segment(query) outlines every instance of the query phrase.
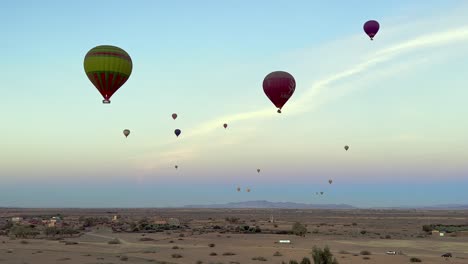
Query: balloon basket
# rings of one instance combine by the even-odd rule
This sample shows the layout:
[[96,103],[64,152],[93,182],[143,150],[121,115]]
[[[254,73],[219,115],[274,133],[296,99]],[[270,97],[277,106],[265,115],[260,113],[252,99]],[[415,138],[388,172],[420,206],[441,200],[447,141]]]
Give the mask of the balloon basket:
[[101,102],[104,104],[110,104],[110,100],[109,100],[106,99]]

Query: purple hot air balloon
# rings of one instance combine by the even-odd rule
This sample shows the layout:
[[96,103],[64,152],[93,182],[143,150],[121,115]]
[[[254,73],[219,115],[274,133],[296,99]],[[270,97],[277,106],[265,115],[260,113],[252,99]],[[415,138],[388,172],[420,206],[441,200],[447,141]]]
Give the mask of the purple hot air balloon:
[[364,24],[363,28],[365,32],[370,38],[372,41],[373,39],[373,38],[377,33],[379,30],[380,26],[378,22],[374,20],[369,20]]
[[180,129],[176,129],[174,132],[177,137],[181,134],[181,130]]

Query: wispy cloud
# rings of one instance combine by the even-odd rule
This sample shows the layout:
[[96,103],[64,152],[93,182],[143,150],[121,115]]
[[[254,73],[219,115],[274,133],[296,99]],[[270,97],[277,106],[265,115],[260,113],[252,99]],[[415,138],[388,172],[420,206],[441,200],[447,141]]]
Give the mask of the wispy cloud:
[[[344,70],[330,75],[313,83],[306,91],[301,93],[296,91],[298,99],[290,102],[287,107],[287,115],[295,115],[307,112],[324,103],[316,100],[316,97],[325,89],[330,89],[336,83],[350,78],[372,69],[377,65],[385,63],[397,58],[404,54],[425,48],[430,48],[436,46],[442,46],[463,40],[468,40],[468,26],[464,26],[446,31],[424,34],[409,40],[406,40],[369,54],[365,58],[361,63],[355,64]],[[271,118],[278,115],[273,107],[261,109],[254,111],[239,113],[225,116],[207,121],[196,127],[191,130],[190,134],[185,136],[184,141],[190,140],[195,136],[206,136],[215,131],[221,129],[223,122],[233,122]],[[196,148],[194,144],[190,145],[184,144],[184,146],[174,152],[170,151],[158,153],[156,158],[162,166],[166,162],[170,162],[174,159],[174,155],[178,155],[186,159],[196,156]],[[389,75],[398,73],[403,68],[387,67],[379,75]],[[419,59],[412,63],[406,62],[413,66],[427,61]],[[334,93],[331,97],[338,97],[343,95],[343,93]],[[144,166],[149,169],[156,167],[154,166]],[[190,148],[190,151],[183,151],[186,147]],[[372,78],[378,77],[378,75],[374,75]],[[348,92],[355,89],[347,89]],[[407,66],[404,70],[408,70]],[[327,98],[329,100],[334,98]]]

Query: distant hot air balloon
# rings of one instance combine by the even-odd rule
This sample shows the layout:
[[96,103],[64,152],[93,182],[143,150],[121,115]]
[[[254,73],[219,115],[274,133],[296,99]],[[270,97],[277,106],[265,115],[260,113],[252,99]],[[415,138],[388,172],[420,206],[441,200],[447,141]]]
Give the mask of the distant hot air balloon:
[[128,137],[129,133],[130,135],[130,130],[129,129],[125,129],[124,131],[123,129],[123,135],[124,133],[125,137]]
[[266,76],[263,82],[263,90],[267,96],[278,109],[277,113],[281,113],[281,109],[293,94],[295,90],[296,84],[294,77],[290,74],[286,72],[282,71],[276,71],[271,73]]
[[319,193],[321,194],[322,196],[324,192],[323,191]]
[[176,119],[178,115],[175,113],[174,114],[173,112],[172,117],[174,120]]
[[241,188],[239,187],[237,187],[237,191],[240,192],[241,190]]
[[86,55],[84,61],[84,69],[87,76],[104,98],[103,103],[110,103],[110,99],[113,94],[127,81],[131,74],[132,70],[132,60],[128,53],[122,49],[118,47],[106,45],[103,45],[92,48]]
[[257,169],[258,174],[260,171],[260,169]]
[[348,145],[345,145],[344,148],[346,151],[350,148],[349,147]]
[[378,22],[374,20],[369,20],[364,24],[363,28],[365,32],[370,38],[372,40],[379,30],[380,26]]
[[225,129],[226,129],[228,125],[226,124],[228,123],[224,123],[223,126]]
[[175,131],[174,132],[177,137],[181,134],[181,130],[179,129],[175,129]]
[[250,188],[247,188],[246,191],[249,192],[250,192]]
[[330,178],[328,182],[330,183],[328,184],[332,184],[332,182],[333,182]]
[[178,169],[178,165],[175,165],[175,169]]

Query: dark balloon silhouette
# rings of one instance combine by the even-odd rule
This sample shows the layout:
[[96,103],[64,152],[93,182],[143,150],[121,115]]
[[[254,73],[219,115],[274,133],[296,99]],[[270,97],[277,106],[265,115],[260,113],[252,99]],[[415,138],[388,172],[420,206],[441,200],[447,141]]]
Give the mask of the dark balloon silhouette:
[[260,169],[257,169],[258,174],[260,171]]
[[224,122],[223,127],[226,129],[228,125],[225,123]]
[[241,190],[241,188],[239,187],[237,187],[237,191],[240,192]]
[[349,147],[347,144],[345,147],[344,145],[344,148],[347,152],[349,148]]
[[295,90],[296,84],[294,77],[290,74],[286,72],[282,71],[276,71],[271,73],[266,76],[263,82],[263,90],[267,96],[271,101],[278,109],[277,113],[281,113],[281,109],[290,98],[293,94]]
[[251,191],[250,188],[247,188],[246,191],[249,192]]
[[128,137],[129,133],[130,135],[130,130],[126,129],[122,131],[124,132],[122,133],[126,136],[124,137]]
[[178,165],[175,165],[175,169],[178,169]]
[[181,130],[179,129],[175,129],[175,131],[174,132],[177,137],[181,134]]
[[374,20],[369,20],[364,24],[363,28],[365,32],[370,38],[372,40],[379,30],[380,26],[378,22]]
[[178,115],[175,113],[174,114],[173,112],[172,117],[174,120],[176,119]]
[[324,192],[320,192],[320,193],[322,196]]
[[333,184],[331,183],[333,182],[330,178],[329,183],[329,184]]
[[84,61],[84,69],[86,74],[89,79],[104,98],[103,103],[109,104],[111,96],[127,81],[131,74],[132,70],[132,60],[128,53],[122,49],[118,47],[106,45],[103,45],[92,48],[86,55]]

